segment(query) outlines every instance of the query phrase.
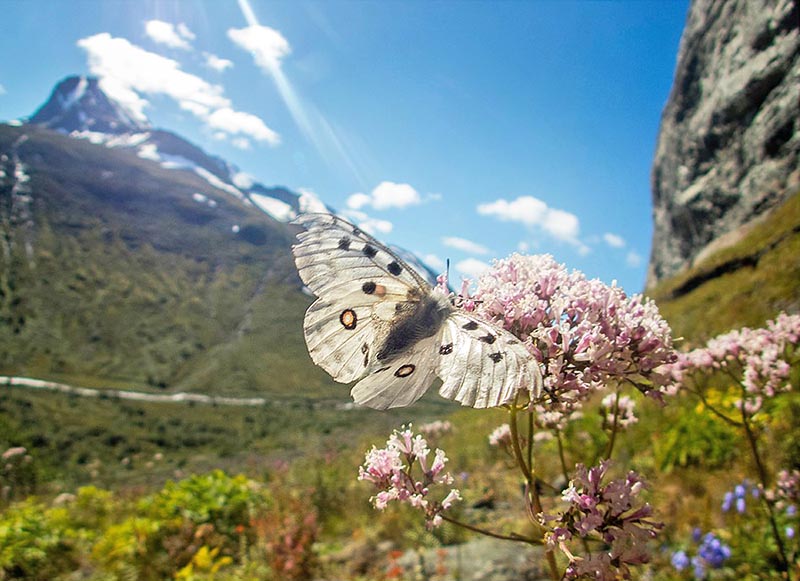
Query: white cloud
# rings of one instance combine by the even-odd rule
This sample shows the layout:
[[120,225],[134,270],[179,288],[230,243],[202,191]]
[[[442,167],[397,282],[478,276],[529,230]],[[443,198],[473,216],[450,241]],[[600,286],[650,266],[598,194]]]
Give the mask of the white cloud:
[[463,238],[457,237],[443,237],[442,242],[445,246],[473,254],[485,255],[489,253],[489,250],[485,247],[479,244]]
[[519,222],[527,226],[538,227],[557,239],[568,242],[578,247],[579,251],[588,250],[578,239],[580,228],[578,217],[571,213],[563,210],[549,207],[545,202],[532,196],[522,196],[510,201],[501,198],[493,202],[478,205],[477,210],[480,215],[493,216],[504,221]]
[[393,225],[390,221],[383,219],[377,219],[370,216],[364,212],[359,210],[350,208],[342,212],[342,215],[348,219],[360,228],[371,235],[384,234],[390,233],[393,229]]
[[517,245],[517,250],[522,253],[528,253],[530,250],[531,246],[528,242],[524,241],[520,241]]
[[165,45],[171,48],[186,50],[192,49],[189,41],[193,40],[195,36],[184,23],[177,24],[177,28],[171,23],[159,20],[150,20],[145,23],[145,32],[154,42]]
[[610,247],[617,248],[623,248],[626,244],[624,239],[620,236],[612,233],[606,233],[603,235],[603,239]]
[[465,276],[474,279],[478,278],[482,274],[490,268],[489,264],[474,258],[467,258],[467,259],[460,261],[455,264],[455,269]]
[[369,218],[366,220],[360,221],[358,225],[361,229],[370,234],[374,235],[378,233],[386,234],[391,232],[393,228],[393,224],[389,221],[381,219]]
[[572,241],[576,240],[579,233],[579,220],[574,214],[561,210],[548,208],[546,216],[541,225],[543,229],[551,234],[558,239],[566,241]]
[[247,138],[243,137],[236,137],[231,140],[231,144],[235,147],[241,150],[247,150],[251,149],[251,143]]
[[434,270],[437,271],[442,271],[446,265],[445,261],[438,256],[432,253],[421,256],[422,261]]
[[626,260],[626,264],[630,267],[635,268],[641,266],[643,261],[641,256],[636,251],[632,250],[627,253]]
[[241,134],[250,136],[259,141],[265,141],[272,144],[276,144],[280,142],[280,138],[277,133],[265,125],[263,121],[258,117],[252,114],[233,110],[229,107],[224,107],[216,110],[207,117],[206,121],[211,128],[233,134]]
[[80,40],[76,43],[87,52],[90,72],[100,78],[101,85],[111,98],[122,104],[140,121],[145,121],[144,109],[149,103],[142,95],[165,95],[176,101],[181,108],[191,113],[205,123],[211,129],[222,133],[226,136],[242,136],[275,145],[280,141],[279,135],[271,129],[258,116],[233,110],[230,100],[224,96],[223,88],[182,70],[178,62],[145,50],[122,38],[113,37],[108,33],[100,33]]
[[358,210],[363,207],[371,203],[371,198],[369,195],[362,193],[354,193],[347,198],[346,203],[347,207],[354,210]]
[[418,192],[411,185],[404,183],[396,183],[388,181],[384,181],[374,188],[369,195],[362,193],[355,193],[349,196],[346,203],[349,208],[356,210],[369,206],[377,210],[385,210],[391,208],[400,208],[421,203],[421,198]]
[[177,28],[178,34],[183,38],[190,41],[196,38],[195,34],[191,31],[185,23],[178,23]]
[[205,52],[204,51],[203,55],[205,59],[205,64],[210,68],[218,72],[223,72],[227,69],[233,67],[233,63],[231,60],[225,59],[211,53]]
[[7,93],[7,91],[3,85],[1,83],[0,86],[0,95],[3,95]]
[[278,31],[269,27],[257,24],[253,24],[241,29],[229,29],[227,33],[229,38],[237,45],[251,54],[257,66],[267,73],[273,73],[279,70],[281,60],[291,52],[291,48],[285,37]]

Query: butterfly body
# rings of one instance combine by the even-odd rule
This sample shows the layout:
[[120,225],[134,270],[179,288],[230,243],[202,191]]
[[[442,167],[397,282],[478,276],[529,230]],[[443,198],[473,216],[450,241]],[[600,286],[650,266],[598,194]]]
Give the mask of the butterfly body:
[[311,359],[340,383],[358,382],[351,391],[356,403],[380,409],[408,405],[420,397],[438,376],[444,381],[439,393],[471,407],[489,407],[505,404],[521,389],[527,389],[532,398],[542,386],[538,367],[522,343],[509,333],[456,308],[445,294],[434,289],[389,249],[347,221],[329,214],[305,214],[294,222],[304,227],[293,250],[301,279],[318,298],[308,309],[304,323],[304,332]]

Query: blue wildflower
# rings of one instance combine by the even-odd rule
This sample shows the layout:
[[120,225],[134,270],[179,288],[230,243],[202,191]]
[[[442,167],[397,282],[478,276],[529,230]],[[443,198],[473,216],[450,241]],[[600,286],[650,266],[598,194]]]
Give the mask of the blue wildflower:
[[695,542],[700,542],[702,536],[702,532],[700,528],[699,527],[695,527],[692,531],[692,540]]
[[740,484],[735,487],[734,492],[735,495],[737,499],[741,498],[745,498],[744,497],[746,493],[746,489],[744,484]]
[[746,507],[745,502],[745,498],[743,497],[739,497],[736,501],[736,509],[739,514],[743,514],[745,511]]
[[788,516],[793,516],[797,513],[797,509],[795,505],[789,505],[786,509],[785,514]]
[[725,493],[722,505],[722,511],[727,512],[730,510],[734,497],[732,492],[729,491]]
[[710,567],[715,569],[720,568],[731,555],[731,551],[730,547],[721,542],[713,533],[707,533],[704,537],[702,542],[698,550],[698,556],[702,558]]
[[706,568],[704,560],[698,556],[696,556],[691,558],[691,563],[694,569],[694,578],[700,580],[705,579],[706,575]]
[[793,539],[795,535],[795,531],[794,527],[790,526],[786,526],[785,531],[785,532],[787,539]]
[[682,571],[689,566],[690,562],[688,557],[684,550],[679,550],[672,554],[671,561],[673,567],[678,571]]

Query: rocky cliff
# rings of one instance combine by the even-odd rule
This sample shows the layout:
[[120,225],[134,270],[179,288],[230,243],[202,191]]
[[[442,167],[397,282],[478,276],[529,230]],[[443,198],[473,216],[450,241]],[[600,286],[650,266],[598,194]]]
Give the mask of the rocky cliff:
[[677,273],[711,251],[735,241],[744,229],[800,188],[800,22],[798,0],[692,0],[680,46],[673,87],[663,113],[652,174],[654,213],[654,232],[647,286]]

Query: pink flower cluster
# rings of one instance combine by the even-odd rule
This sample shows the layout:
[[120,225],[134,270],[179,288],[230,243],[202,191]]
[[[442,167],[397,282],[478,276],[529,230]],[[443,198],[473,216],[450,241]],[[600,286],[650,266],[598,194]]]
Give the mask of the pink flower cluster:
[[619,396],[618,394],[611,393],[604,397],[601,402],[601,408],[606,414],[604,420],[607,425],[614,425],[616,415],[616,425],[621,428],[626,428],[639,421],[634,413],[635,405],[635,401],[626,395]]
[[798,355],[797,347],[800,342],[800,315],[781,314],[774,320],[768,321],[765,327],[757,329],[744,328],[713,337],[705,346],[680,355],[671,370],[676,380],[683,382],[695,372],[706,373],[710,370],[720,370],[735,374],[744,389],[745,395],[738,405],[743,405],[746,412],[753,414],[760,409],[765,398],[774,397],[777,393],[790,390],[791,386],[789,381],[792,359]]
[[490,445],[499,447],[510,448],[513,442],[512,434],[509,423],[504,423],[496,428],[488,437],[489,443]]
[[[650,554],[647,544],[664,525],[647,520],[653,512],[649,504],[639,502],[638,496],[644,487],[643,480],[632,470],[625,478],[603,483],[610,462],[606,461],[588,470],[583,464],[576,467],[576,474],[569,487],[563,492],[562,497],[569,505],[561,515],[540,515],[544,524],[551,523],[555,525],[545,538],[551,548],[559,547],[570,561],[565,574],[566,579],[585,576],[602,581],[616,579],[621,575],[626,578],[630,576],[629,566],[648,562]],[[582,557],[573,556],[568,544],[575,538],[600,540],[603,550],[589,553]]]
[[432,486],[450,486],[455,480],[444,468],[447,460],[444,452],[439,449],[435,450],[433,460],[429,460],[430,450],[427,442],[420,434],[414,435],[409,426],[399,431],[395,430],[386,442],[386,447],[380,449],[373,447],[366,455],[364,464],[360,467],[358,479],[372,482],[380,491],[370,499],[375,509],[382,510],[392,501],[405,502],[425,513],[427,525],[431,527],[440,526],[442,519],[441,512],[450,508],[455,501],[461,499],[458,489],[452,489],[439,501],[432,500],[429,495]]
[[783,469],[778,474],[774,492],[770,490],[769,495],[772,499],[777,501],[778,508],[786,508],[790,506],[795,506],[795,511],[800,504],[800,470],[795,469],[791,471]]
[[452,423],[449,421],[436,420],[431,422],[420,425],[418,429],[425,438],[434,440],[439,438],[445,434],[452,431]]
[[645,393],[657,394],[661,388],[670,384],[673,378],[661,367],[675,360],[670,328],[660,315],[655,303],[638,295],[628,297],[620,287],[607,285],[598,280],[589,280],[579,271],[569,272],[549,255],[525,256],[515,254],[506,259],[496,261],[491,269],[479,279],[475,300],[476,313],[496,322],[526,342],[529,349],[542,366],[545,390],[554,400],[547,406],[552,410],[555,403],[565,412],[598,389],[629,382]]

